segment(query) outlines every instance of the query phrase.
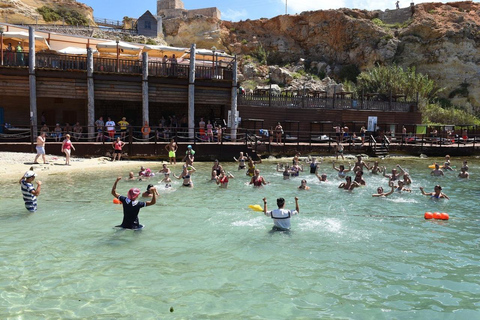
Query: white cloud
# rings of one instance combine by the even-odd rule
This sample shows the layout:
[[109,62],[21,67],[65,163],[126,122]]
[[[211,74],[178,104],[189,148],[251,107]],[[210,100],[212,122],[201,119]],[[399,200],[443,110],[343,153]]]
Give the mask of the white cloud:
[[227,9],[227,10],[222,12],[221,15],[222,15],[222,19],[225,20],[236,21],[248,18],[248,13],[245,9],[237,10]]
[[280,0],[283,4],[287,3],[288,9],[288,13],[292,14],[295,13],[299,13],[305,11],[310,11],[331,9],[335,9],[339,8],[346,7],[346,0],[287,0]]

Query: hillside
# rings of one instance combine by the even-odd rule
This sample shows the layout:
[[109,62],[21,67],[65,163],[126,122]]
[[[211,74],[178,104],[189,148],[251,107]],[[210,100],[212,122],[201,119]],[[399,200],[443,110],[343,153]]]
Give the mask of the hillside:
[[59,8],[76,11],[86,17],[90,24],[94,26],[93,17],[93,9],[90,7],[80,2],[73,0],[0,0],[0,21],[15,24],[31,24],[36,23],[43,24],[54,23],[44,21],[43,17],[38,13],[37,9],[46,6],[53,9],[59,9]]

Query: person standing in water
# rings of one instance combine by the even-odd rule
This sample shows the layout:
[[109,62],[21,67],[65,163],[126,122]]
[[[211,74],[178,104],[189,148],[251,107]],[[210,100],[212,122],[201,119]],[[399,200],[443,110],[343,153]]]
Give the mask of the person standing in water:
[[72,143],[70,139],[70,135],[68,134],[67,133],[64,141],[63,141],[61,149],[61,152],[64,152],[66,156],[66,165],[70,165],[70,161],[71,149],[75,150],[75,148]]
[[156,202],[156,188],[151,186],[150,190],[152,193],[152,199],[146,202],[141,202],[136,200],[141,192],[138,188],[133,188],[128,191],[127,197],[121,195],[116,192],[116,188],[118,183],[122,178],[118,177],[114,183],[111,192],[111,194],[121,202],[123,206],[123,213],[124,217],[121,225],[115,226],[127,229],[140,229],[144,227],[139,223],[138,216],[140,209],[144,207],[154,205]]
[[267,210],[267,199],[263,198],[264,205],[264,209],[263,211],[265,215],[271,217],[274,221],[274,225],[271,231],[289,231],[291,226],[290,220],[292,215],[295,215],[299,213],[298,197],[295,197],[295,202],[296,206],[295,210],[284,209],[285,205],[285,198],[278,198],[277,203],[278,209],[270,211]]
[[436,185],[434,188],[434,192],[427,193],[425,192],[423,187],[420,187],[420,189],[422,193],[422,195],[429,196],[432,198],[430,199],[441,199],[443,198],[449,200],[449,197],[445,194],[442,192],[442,188],[440,185]]
[[37,198],[40,194],[41,186],[42,185],[41,181],[37,181],[37,188],[35,189],[33,185],[33,182],[37,174],[29,169],[23,176],[20,181],[23,197],[25,204],[26,209],[31,212],[35,212],[37,209]]

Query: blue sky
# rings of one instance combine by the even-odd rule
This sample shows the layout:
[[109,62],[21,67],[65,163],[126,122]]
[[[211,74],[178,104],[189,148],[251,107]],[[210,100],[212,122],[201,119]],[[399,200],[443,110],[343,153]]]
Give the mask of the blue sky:
[[[249,19],[270,18],[280,15],[285,14],[286,6],[289,14],[299,13],[303,11],[332,9],[343,8],[354,8],[372,10],[377,10],[394,9],[396,0],[382,1],[384,0],[242,0],[238,1],[226,0],[182,0],[186,9],[196,9],[210,7],[218,7],[222,13],[222,20],[236,21]],[[94,10],[94,15],[99,18],[120,20],[125,16],[137,18],[143,14],[146,10],[150,10],[154,15],[156,12],[156,0],[139,0],[137,3],[130,0],[76,0],[91,6]],[[411,1],[404,0],[400,0],[400,7],[408,7]],[[416,4],[424,2],[434,2],[426,0],[427,1],[414,1]],[[436,1],[439,2],[457,2],[455,1]]]

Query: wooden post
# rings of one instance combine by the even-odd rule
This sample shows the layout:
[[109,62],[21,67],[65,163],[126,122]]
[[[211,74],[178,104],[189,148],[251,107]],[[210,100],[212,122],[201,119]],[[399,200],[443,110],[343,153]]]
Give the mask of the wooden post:
[[237,116],[236,118],[238,103],[238,99],[237,101],[238,94],[238,90],[237,85],[238,87],[237,69],[238,67],[237,62],[237,58],[235,55],[235,59],[233,65],[233,71],[232,69],[233,75],[232,85],[231,102],[231,117],[230,121],[231,125],[231,140],[232,142],[236,142],[237,134]]
[[192,44],[190,51],[190,61],[189,76],[188,99],[188,135],[190,140],[195,140],[195,124],[194,120],[195,112],[195,71],[196,49],[196,44]]
[[30,97],[30,118],[34,133],[31,140],[35,139],[38,133],[37,122],[37,99],[36,86],[35,63],[35,31],[33,27],[29,27],[29,75]]
[[142,126],[146,121],[150,126],[149,117],[149,93],[148,72],[148,53],[143,51],[142,56],[142,121]]
[[93,53],[91,48],[87,48],[87,118],[88,132],[88,136],[93,142],[96,138],[95,133],[95,107],[94,92],[94,88],[93,69],[94,71],[93,62]]

